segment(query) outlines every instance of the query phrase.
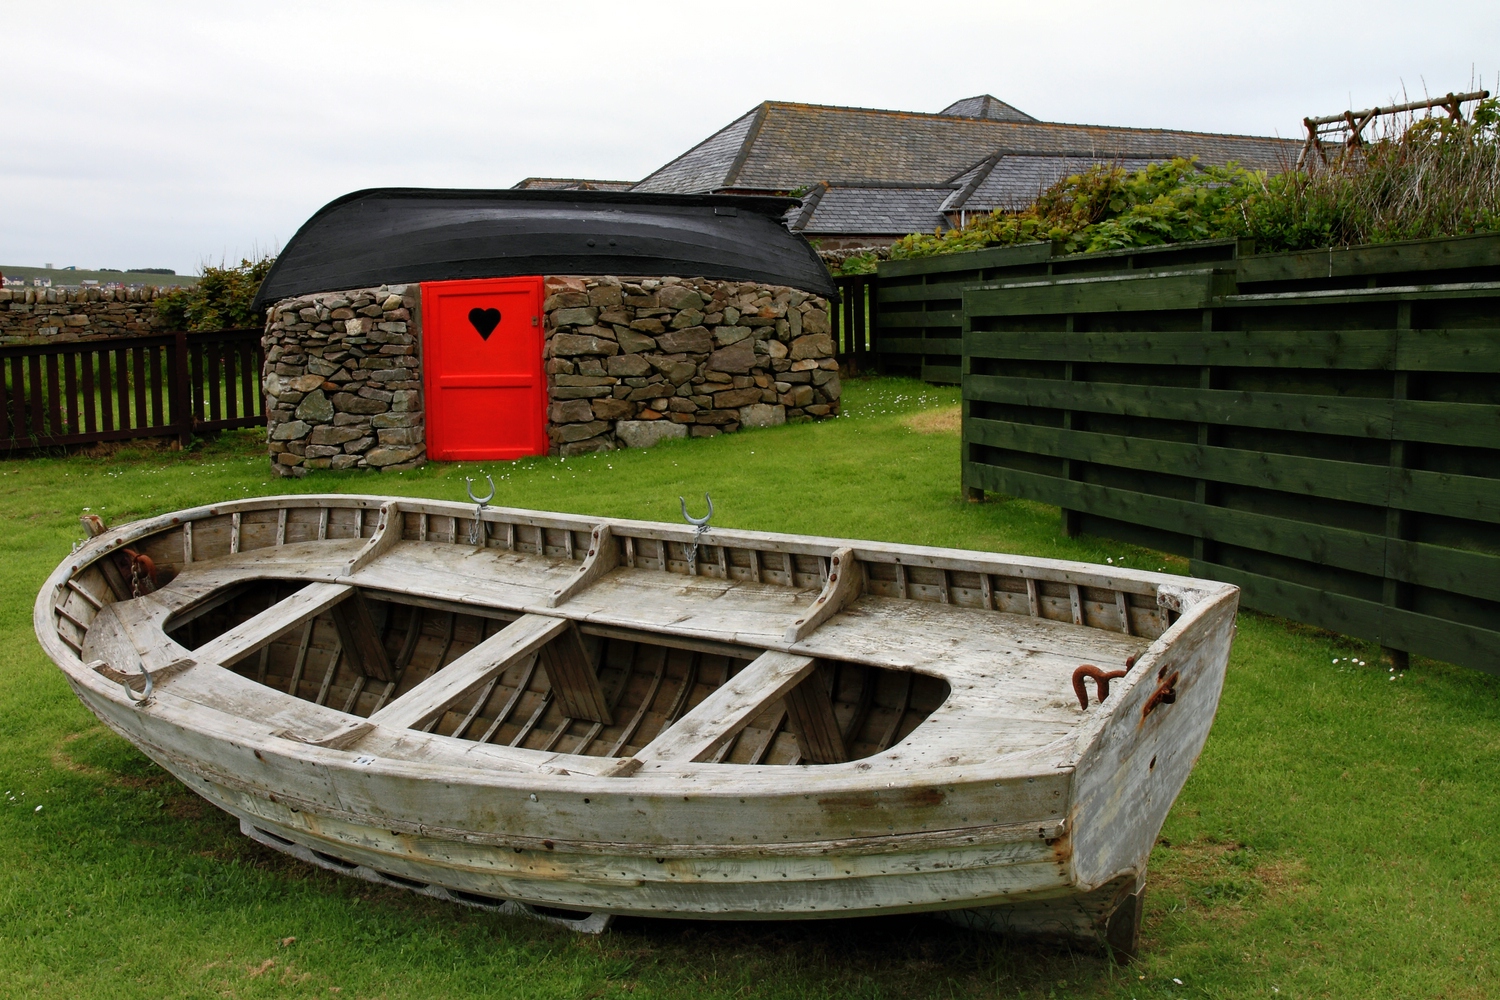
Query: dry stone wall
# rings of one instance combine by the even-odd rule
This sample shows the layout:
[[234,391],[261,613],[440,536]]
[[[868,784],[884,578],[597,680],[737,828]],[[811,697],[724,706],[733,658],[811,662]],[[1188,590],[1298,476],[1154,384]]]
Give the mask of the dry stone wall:
[[153,306],[154,299],[172,289],[149,287],[137,289],[70,289],[48,288],[0,288],[0,344],[31,344],[92,340],[115,336],[151,334],[163,328]]
[[386,285],[375,288],[318,294],[280,301],[268,311],[263,379],[269,451],[274,470],[283,475],[301,476],[311,469],[411,469],[425,461],[425,434],[419,350],[419,286]]
[[546,278],[546,366],[549,394],[549,434],[552,454],[570,455],[616,448],[649,446],[669,437],[704,437],[749,428],[837,416],[841,391],[826,300],[793,288],[721,280],[598,276]]

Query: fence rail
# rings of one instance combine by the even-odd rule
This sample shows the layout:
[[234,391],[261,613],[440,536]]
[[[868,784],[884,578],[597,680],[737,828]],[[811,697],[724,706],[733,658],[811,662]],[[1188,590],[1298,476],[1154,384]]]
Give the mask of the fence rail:
[[0,348],[0,451],[150,437],[176,437],[185,444],[193,433],[259,425],[265,418],[259,385],[262,359],[261,331],[252,329],[186,333],[181,332],[80,342]]

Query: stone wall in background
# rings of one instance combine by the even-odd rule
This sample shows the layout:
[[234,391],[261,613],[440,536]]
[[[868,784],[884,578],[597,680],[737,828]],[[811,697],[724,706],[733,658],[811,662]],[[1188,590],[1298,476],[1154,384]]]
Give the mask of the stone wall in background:
[[0,344],[26,344],[91,340],[114,336],[148,334],[163,329],[152,305],[157,296],[175,290],[148,287],[137,289],[0,288]]
[[841,390],[826,300],[792,288],[722,280],[596,277],[546,277],[546,367],[549,395],[548,428],[552,454],[572,455],[621,447],[644,447],[669,437],[708,436],[754,427],[837,416]]
[[279,302],[269,310],[264,342],[266,354],[263,383],[268,421],[268,446],[274,469],[282,475],[300,476],[310,469],[408,469],[425,462],[425,435],[419,350],[419,285],[385,285],[375,288],[308,295]]

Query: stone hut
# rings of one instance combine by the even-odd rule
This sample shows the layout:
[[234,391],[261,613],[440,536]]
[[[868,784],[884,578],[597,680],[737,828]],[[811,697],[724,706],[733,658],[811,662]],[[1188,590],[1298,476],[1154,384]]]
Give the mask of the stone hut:
[[271,463],[284,476],[320,469],[412,468],[428,459],[508,459],[530,454],[574,455],[838,415],[841,389],[827,309],[833,282],[809,245],[782,225],[790,199],[627,195],[612,192],[448,191],[381,190],[351,194],[320,211],[290,242],[262,287],[258,301],[266,316],[264,385]]

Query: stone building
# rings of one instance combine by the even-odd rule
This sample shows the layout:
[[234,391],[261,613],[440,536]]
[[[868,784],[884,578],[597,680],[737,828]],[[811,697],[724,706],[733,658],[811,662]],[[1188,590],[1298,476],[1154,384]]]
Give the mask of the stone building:
[[410,468],[428,459],[501,459],[533,454],[573,455],[837,415],[841,390],[827,310],[832,281],[806,242],[783,227],[786,199],[625,195],[598,191],[448,192],[385,190],[352,194],[320,211],[290,242],[262,287],[258,302],[266,313],[264,389],[272,463],[285,476],[322,468]]

